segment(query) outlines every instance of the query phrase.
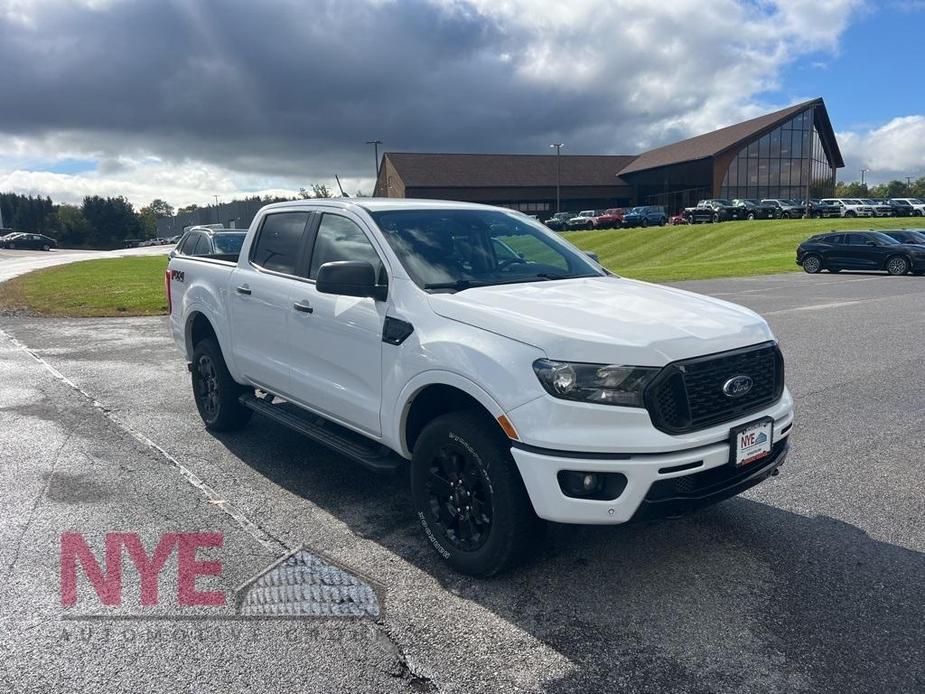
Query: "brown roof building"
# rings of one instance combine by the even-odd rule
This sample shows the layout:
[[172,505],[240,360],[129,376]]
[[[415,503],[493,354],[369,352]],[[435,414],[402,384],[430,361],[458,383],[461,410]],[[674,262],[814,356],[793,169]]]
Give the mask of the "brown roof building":
[[797,199],[833,196],[836,169],[845,166],[822,99],[814,99],[782,110],[636,155],[556,155],[384,153],[375,190],[375,196],[463,200],[501,205],[546,217],[556,211],[557,183],[561,210],[574,210],[648,204],[664,205],[671,214],[704,198]]

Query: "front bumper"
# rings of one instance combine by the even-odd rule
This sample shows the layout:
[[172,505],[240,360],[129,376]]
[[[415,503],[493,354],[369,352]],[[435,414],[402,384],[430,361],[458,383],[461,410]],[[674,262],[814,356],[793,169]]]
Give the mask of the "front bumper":
[[[582,524],[620,524],[631,520],[678,515],[732,496],[763,480],[782,464],[789,449],[789,437],[793,421],[793,410],[789,409],[774,422],[774,447],[770,459],[739,471],[730,464],[730,446],[728,440],[667,453],[598,454],[560,452],[515,445],[511,450],[536,513],[541,518],[556,522]],[[626,486],[616,499],[609,500],[593,500],[566,496],[559,485],[558,474],[562,469],[591,473],[620,473],[626,477]],[[689,488],[689,493],[664,494],[665,481]],[[753,415],[751,419],[761,417],[760,412]]]

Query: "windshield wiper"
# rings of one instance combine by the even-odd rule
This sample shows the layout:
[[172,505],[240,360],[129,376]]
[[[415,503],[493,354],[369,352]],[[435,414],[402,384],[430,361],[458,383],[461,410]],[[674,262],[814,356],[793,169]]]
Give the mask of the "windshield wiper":
[[474,287],[487,286],[493,283],[482,282],[475,280],[462,279],[453,281],[434,283],[427,283],[423,285],[423,289],[454,289],[458,291]]

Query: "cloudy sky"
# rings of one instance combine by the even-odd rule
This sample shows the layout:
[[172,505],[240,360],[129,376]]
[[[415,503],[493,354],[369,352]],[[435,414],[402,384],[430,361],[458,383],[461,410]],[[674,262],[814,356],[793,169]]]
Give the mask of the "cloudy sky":
[[125,195],[138,206],[160,196],[175,205],[202,204],[255,192],[290,191],[340,175],[348,192],[372,191],[373,155],[365,140],[382,139],[388,151],[548,152],[550,142],[565,142],[567,153],[633,153],[820,95],[825,99],[848,164],[839,179],[856,180],[860,168],[869,168],[868,181],[925,175],[925,91],[921,69],[925,0],[666,0],[196,0],[0,0],[0,191],[49,194],[56,201],[79,201],[85,194]]

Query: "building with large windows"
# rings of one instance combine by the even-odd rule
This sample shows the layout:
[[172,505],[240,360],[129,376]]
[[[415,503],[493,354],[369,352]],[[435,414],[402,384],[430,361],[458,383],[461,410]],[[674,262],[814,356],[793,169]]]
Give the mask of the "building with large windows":
[[375,196],[452,199],[501,205],[546,218],[558,209],[573,210],[659,203],[672,214],[705,198],[800,199],[834,196],[836,172],[844,163],[822,98],[801,103],[760,117],[636,155],[536,155],[384,153],[375,190]]

